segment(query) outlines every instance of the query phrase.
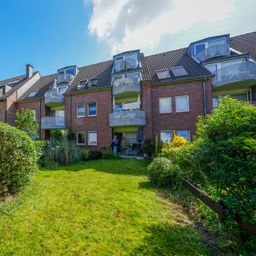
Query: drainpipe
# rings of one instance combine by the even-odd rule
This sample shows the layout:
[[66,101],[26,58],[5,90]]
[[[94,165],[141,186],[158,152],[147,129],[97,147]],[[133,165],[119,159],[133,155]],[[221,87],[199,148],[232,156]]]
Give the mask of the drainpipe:
[[70,93],[69,107],[69,115],[70,129],[72,129],[72,96]]
[[206,77],[204,77],[203,84],[203,97],[204,111],[204,115],[208,114],[207,113],[207,102],[206,87]]
[[39,101],[39,136],[41,141],[42,137],[41,132],[42,134],[41,125],[41,117],[42,119],[41,114],[41,98]]

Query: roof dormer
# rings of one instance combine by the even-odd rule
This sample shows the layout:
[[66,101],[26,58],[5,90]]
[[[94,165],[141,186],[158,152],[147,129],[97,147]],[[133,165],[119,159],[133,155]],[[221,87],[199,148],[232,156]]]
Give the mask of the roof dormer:
[[77,75],[78,71],[78,70],[77,66],[67,66],[69,67],[65,67],[58,70],[57,75],[57,81],[58,85],[60,83],[66,83],[64,82],[68,83]]

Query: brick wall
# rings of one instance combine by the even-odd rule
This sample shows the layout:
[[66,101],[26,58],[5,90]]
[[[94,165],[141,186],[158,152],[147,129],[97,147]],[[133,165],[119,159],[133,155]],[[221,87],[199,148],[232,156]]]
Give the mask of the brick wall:
[[0,101],[0,121],[5,122],[6,118],[6,100],[2,101]]
[[[109,125],[109,114],[111,111],[111,107],[112,103],[111,98],[111,90],[107,88],[107,90],[74,95],[70,97],[66,97],[65,101],[65,105],[66,121],[69,127],[75,132],[82,131],[86,133],[86,143],[85,147],[89,148],[92,150],[99,150],[103,147],[108,147],[111,145],[112,131]],[[87,104],[96,102],[97,106],[97,115],[94,117],[87,117]],[[97,146],[88,146],[88,131],[97,131]],[[85,117],[77,118],[77,103],[81,103],[85,104]],[[69,110],[69,102],[71,102],[71,116]],[[69,125],[71,117],[71,128]]]
[[[144,129],[145,138],[152,138],[156,134],[160,135],[160,130],[190,130],[191,135],[194,135],[196,128],[195,124],[197,120],[199,115],[204,115],[203,81],[194,81],[185,83],[165,85],[161,86],[150,85],[149,83],[143,85],[143,89],[142,104],[143,108],[146,113],[146,125]],[[183,95],[189,95],[189,112],[176,112],[175,100],[175,96],[180,96]],[[172,113],[162,114],[159,113],[159,97],[172,97]],[[211,82],[207,80],[206,84],[207,106],[207,112],[209,113],[211,106]]]

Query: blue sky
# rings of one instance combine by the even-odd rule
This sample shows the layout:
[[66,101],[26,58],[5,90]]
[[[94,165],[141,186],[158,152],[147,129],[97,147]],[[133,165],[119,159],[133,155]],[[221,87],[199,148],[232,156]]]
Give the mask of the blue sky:
[[230,33],[236,35],[256,30],[256,21],[255,17],[256,1],[252,0],[168,0],[61,0],[44,0],[40,1],[30,0],[9,0],[0,2],[0,30],[1,34],[0,47],[0,80],[25,73],[25,64],[30,63],[43,75],[54,73],[57,69],[67,65],[75,64],[81,66],[110,59],[113,54],[121,51],[139,48],[146,54],[150,54],[187,46],[191,42],[201,38],[218,34]]

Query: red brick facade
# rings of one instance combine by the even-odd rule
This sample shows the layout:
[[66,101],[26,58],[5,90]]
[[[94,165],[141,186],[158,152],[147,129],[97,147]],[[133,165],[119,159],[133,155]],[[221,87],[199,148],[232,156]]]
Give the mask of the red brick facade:
[[[103,147],[110,147],[112,138],[112,131],[109,125],[109,114],[112,108],[112,102],[111,89],[98,91],[82,94],[72,95],[71,97],[67,97],[65,101],[65,107],[66,119],[67,127],[72,129],[75,133],[80,131],[85,132],[86,136],[86,146],[92,150],[99,150]],[[97,146],[88,146],[88,131],[97,131]],[[87,116],[88,104],[90,103],[96,103],[97,109],[97,115],[92,117]],[[77,117],[77,103],[81,103],[85,105],[85,117]],[[69,103],[71,104],[71,108],[69,107]],[[71,115],[69,114],[71,110]]]
[[[193,82],[189,82],[177,84],[162,85],[162,86],[147,83],[142,86],[142,106],[146,114],[146,125],[144,129],[144,136],[149,139],[154,137],[156,134],[160,135],[160,130],[189,130],[192,136],[194,134],[196,129],[195,124],[197,120],[200,115],[204,115],[204,96],[203,81],[195,81]],[[180,96],[183,95],[189,95],[189,112],[176,112],[175,100],[175,96]],[[159,113],[159,97],[172,97],[172,113],[162,114]],[[211,109],[211,90],[211,81],[209,80],[205,82],[206,91],[206,95],[207,113],[209,113]]]

